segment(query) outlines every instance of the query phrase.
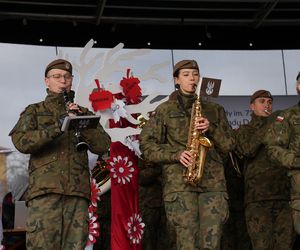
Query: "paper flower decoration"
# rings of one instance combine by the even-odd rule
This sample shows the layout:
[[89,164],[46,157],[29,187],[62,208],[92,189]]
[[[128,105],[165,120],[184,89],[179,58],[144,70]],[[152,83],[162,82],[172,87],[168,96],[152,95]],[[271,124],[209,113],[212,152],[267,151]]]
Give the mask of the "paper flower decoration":
[[98,236],[100,235],[99,231],[100,225],[98,221],[97,223],[98,215],[93,212],[93,209],[90,209],[90,207],[93,205],[90,205],[89,209],[92,212],[89,212],[89,233],[87,243],[86,245],[89,246],[90,244],[94,244],[96,241]]
[[100,188],[95,179],[94,178],[90,178],[91,198],[91,203],[88,208],[89,220],[89,233],[87,241],[86,246],[88,246],[95,243],[96,242],[96,238],[100,235],[99,230],[100,226],[98,221],[97,223],[98,215],[96,214],[97,208],[97,201],[100,200],[100,192],[101,194]]
[[135,171],[133,167],[131,166],[133,165],[132,161],[128,161],[128,157],[127,156],[123,158],[120,155],[116,157],[113,157],[112,161],[109,162],[110,166],[111,176],[113,179],[114,183],[123,184],[129,183],[131,178],[133,177],[132,173]]
[[127,75],[126,79],[124,76],[123,78],[120,82],[121,87],[123,88],[123,92],[125,96],[129,103],[131,103],[135,104],[140,102],[141,100],[141,95],[142,95],[140,86],[139,85],[140,82],[138,78],[131,76],[129,76],[130,70],[131,69],[127,69]]
[[142,219],[140,215],[135,213],[129,218],[129,222],[127,223],[128,227],[128,235],[132,244],[140,244],[141,242],[142,236],[144,232],[143,227],[144,229],[145,225],[142,221]]
[[113,94],[109,91],[104,90],[103,87],[101,90],[100,86],[99,81],[98,79],[95,79],[96,84],[98,88],[98,90],[94,91],[90,94],[89,99],[92,103],[93,110],[96,112],[102,110],[104,110],[110,108],[113,101]]
[[96,183],[96,179],[92,178],[91,179],[91,202],[94,207],[97,207],[97,201],[101,200],[100,199],[101,191],[99,186],[97,182]]

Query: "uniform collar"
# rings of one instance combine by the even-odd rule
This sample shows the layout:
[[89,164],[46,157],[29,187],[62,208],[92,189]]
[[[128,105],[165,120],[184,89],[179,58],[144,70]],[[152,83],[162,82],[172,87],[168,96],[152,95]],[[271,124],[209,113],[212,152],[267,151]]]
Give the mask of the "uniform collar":
[[268,118],[268,117],[261,116],[257,116],[254,112],[251,114],[251,119],[250,124],[256,126],[261,126],[267,122]]
[[[46,95],[45,101],[46,105],[51,107],[52,106],[56,106],[56,107],[60,106],[64,108],[65,108],[65,104],[66,104],[62,93],[57,93],[50,91],[47,87],[47,97]],[[75,92],[71,90],[68,94],[70,100],[73,100],[75,95]]]

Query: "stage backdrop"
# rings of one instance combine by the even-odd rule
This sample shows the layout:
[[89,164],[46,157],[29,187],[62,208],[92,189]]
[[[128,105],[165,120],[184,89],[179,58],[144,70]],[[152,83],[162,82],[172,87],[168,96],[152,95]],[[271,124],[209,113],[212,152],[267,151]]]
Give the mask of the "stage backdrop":
[[[96,86],[94,79],[98,79],[102,88],[114,94],[121,92],[120,81],[125,77],[131,77],[127,74],[129,69],[133,76],[139,78],[142,96],[148,96],[167,95],[174,90],[174,83],[172,77],[173,64],[182,59],[195,59],[199,63],[201,75],[208,77],[222,79],[219,99],[212,100],[223,105],[230,123],[234,128],[249,121],[250,117],[249,102],[249,95],[259,89],[267,89],[275,96],[274,103],[274,109],[283,109],[295,104],[298,100],[295,89],[295,78],[300,68],[298,61],[300,51],[284,51],[280,50],[272,51],[211,51],[199,50],[195,51],[175,50],[125,49],[122,43],[110,49],[94,48],[92,39],[82,48],[49,47],[7,44],[0,44],[1,97],[0,101],[1,109],[0,114],[1,118],[0,129],[0,147],[4,154],[8,148],[15,150],[8,135],[18,119],[21,112],[29,104],[43,100],[46,94],[44,80],[44,69],[49,62],[57,58],[63,58],[71,61],[74,67],[74,89],[77,93],[75,101],[91,109],[91,104],[88,99],[90,94]],[[8,181],[15,173],[16,167],[13,158],[0,168],[0,173],[5,173],[2,177],[2,184]],[[128,223],[125,219],[123,225],[139,225],[142,233],[143,225],[137,212],[139,208],[134,208],[134,213],[130,218],[136,218]],[[112,159],[115,164],[115,159],[124,159],[127,164],[127,156],[119,157]],[[140,234],[136,238],[131,235],[134,243],[139,242]],[[2,193],[8,188],[1,187]],[[138,110],[131,106],[131,111]],[[2,234],[0,226],[0,241]],[[134,180],[129,184],[135,184]],[[102,121],[105,114],[102,114]]]
[[[0,48],[1,57],[0,62],[1,80],[0,91],[1,95],[0,102],[1,107],[0,114],[1,118],[0,129],[0,147],[14,148],[8,134],[18,119],[19,115],[28,104],[43,100],[45,95],[44,70],[47,64],[57,57],[67,58],[72,62],[77,70],[83,70],[92,64],[94,70],[86,73],[85,79],[78,79],[75,72],[74,87],[84,105],[89,106],[88,95],[91,89],[97,86],[92,83],[95,77],[100,78],[100,83],[106,88],[120,80],[125,74],[126,68],[130,66],[134,74],[140,78],[143,96],[155,92],[165,95],[174,89],[174,84],[172,78],[172,65],[180,59],[194,59],[198,61],[202,75],[222,79],[220,97],[229,97],[223,103],[229,114],[233,112],[232,107],[236,107],[235,101],[239,100],[228,96],[245,96],[245,104],[247,104],[248,96],[258,89],[268,89],[275,95],[281,96],[282,104],[274,102],[280,108],[285,108],[290,103],[294,103],[295,98],[291,99],[290,95],[296,95],[295,86],[295,78],[300,68],[299,58],[300,50],[247,50],[243,51],[237,50],[231,51],[209,50],[156,50],[146,49],[142,50],[124,49],[122,43],[111,49],[103,48],[92,48],[88,54],[82,54],[83,48],[76,48],[6,44],[1,43]],[[82,85],[78,90],[80,80]],[[88,87],[83,88],[84,84]]]

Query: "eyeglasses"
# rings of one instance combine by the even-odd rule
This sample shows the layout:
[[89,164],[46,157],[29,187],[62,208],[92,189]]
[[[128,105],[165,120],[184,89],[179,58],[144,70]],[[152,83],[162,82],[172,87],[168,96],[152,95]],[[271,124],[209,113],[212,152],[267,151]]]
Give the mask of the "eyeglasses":
[[46,77],[49,78],[51,77],[55,79],[56,80],[58,80],[62,78],[63,77],[65,81],[69,81],[72,80],[73,76],[74,75],[68,74],[63,75],[59,74],[54,74]]

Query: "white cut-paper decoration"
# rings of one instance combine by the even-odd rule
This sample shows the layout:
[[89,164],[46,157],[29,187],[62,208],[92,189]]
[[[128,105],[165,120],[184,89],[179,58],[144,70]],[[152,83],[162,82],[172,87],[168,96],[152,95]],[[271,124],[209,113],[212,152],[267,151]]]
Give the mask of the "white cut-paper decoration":
[[[74,69],[78,74],[79,80],[76,90],[75,102],[83,106],[92,108],[88,97],[96,86],[94,81],[87,81],[89,75],[93,75],[93,79],[98,79],[105,90],[109,91],[113,94],[122,93],[122,89],[119,82],[113,83],[106,81],[109,79],[117,72],[124,72],[124,62],[128,62],[128,66],[130,66],[130,61],[134,61],[136,58],[140,58],[152,52],[151,49],[143,49],[127,50],[123,51],[124,44],[120,43],[112,49],[97,53],[93,52],[92,57],[89,55],[94,44],[94,40],[92,38],[83,49],[80,55],[79,62],[75,62],[69,59],[69,55],[61,50],[58,51],[59,58],[64,58],[71,61]],[[162,102],[166,100],[165,98],[153,103],[150,103],[154,98],[161,94],[157,92],[151,94],[144,99],[141,103],[132,105],[125,105],[122,110],[114,115],[111,109],[103,111],[96,112],[101,115],[100,123],[108,134],[110,135],[112,142],[118,141],[127,146],[126,138],[140,133],[141,129],[128,127],[126,128],[109,128],[108,123],[110,119],[118,120],[118,116],[123,117],[126,113],[126,118],[131,124],[138,125],[140,122],[132,114],[141,114],[145,119],[149,119],[148,113],[152,111]],[[169,80],[159,74],[159,70],[170,65],[170,61],[163,61],[156,64],[149,64],[149,67],[145,71],[140,74],[139,78],[143,81],[154,79],[163,84]],[[95,71],[91,73],[92,69]]]
[[141,157],[141,153],[142,154],[139,147],[140,143],[139,145],[139,140],[135,139],[133,139],[135,138],[134,137],[130,137],[130,136],[125,139],[126,146],[131,150],[135,152],[135,156],[136,155],[139,157]]
[[125,105],[124,101],[119,99],[114,99],[114,102],[112,104],[111,109],[114,121],[114,122],[118,122],[120,119],[120,117],[125,118],[128,116],[127,113],[128,112],[124,109]]

